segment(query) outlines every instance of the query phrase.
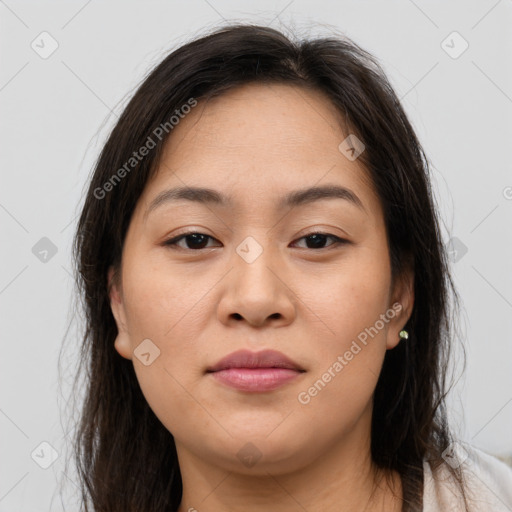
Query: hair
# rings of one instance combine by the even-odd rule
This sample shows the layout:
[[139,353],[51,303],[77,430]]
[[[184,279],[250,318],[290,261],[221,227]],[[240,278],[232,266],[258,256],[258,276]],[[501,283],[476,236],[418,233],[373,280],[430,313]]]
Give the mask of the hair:
[[[374,394],[371,433],[371,457],[377,467],[400,473],[403,491],[403,512],[421,510],[423,487],[423,461],[428,459],[434,468],[443,463],[442,454],[452,440],[444,401],[448,392],[446,379],[451,341],[449,290],[459,299],[451,278],[430,183],[428,161],[398,99],[377,60],[345,36],[325,37],[296,41],[271,28],[248,24],[228,25],[186,43],[168,55],[144,79],[118,119],[100,153],[90,181],[76,231],[73,246],[77,286],[86,320],[79,360],[80,371],[86,374],[85,394],[74,438],[74,455],[80,480],[81,510],[101,512],[149,512],[176,511],[182,499],[182,482],[173,436],[156,417],[140,390],[132,362],[121,357],[113,346],[118,331],[110,306],[107,276],[109,268],[119,269],[124,241],[134,208],[146,185],[157,170],[166,141],[173,134],[168,120],[190,100],[205,101],[244,84],[287,84],[325,93],[349,130],[365,144],[365,151],[359,157],[380,199],[384,214],[393,282],[409,268],[414,272],[414,307],[405,328],[410,334],[409,339],[386,353]],[[137,149],[147,144],[149,136],[156,146],[127,172],[120,173]],[[463,473],[449,467],[464,497]],[[165,136],[155,136],[155,128],[165,126]],[[113,180],[115,169],[121,179]]]

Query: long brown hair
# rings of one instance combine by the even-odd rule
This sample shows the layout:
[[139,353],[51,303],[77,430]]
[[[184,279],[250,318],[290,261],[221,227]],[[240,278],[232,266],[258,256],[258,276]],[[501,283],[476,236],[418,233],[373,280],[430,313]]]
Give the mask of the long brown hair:
[[[168,56],[146,77],[125,108],[102,149],[89,184],[74,241],[77,284],[85,316],[85,328],[76,383],[83,377],[84,400],[74,439],[75,457],[81,488],[82,510],[101,512],[176,512],[181,501],[182,483],[173,436],[154,415],[141,391],[131,361],[122,358],[113,347],[117,329],[110,307],[106,276],[110,266],[119,267],[124,239],[135,206],[148,180],[156,172],[167,137],[173,137],[169,120],[185,103],[209,99],[237,86],[251,82],[292,84],[325,92],[350,129],[367,147],[361,157],[380,199],[384,211],[393,279],[399,276],[409,264],[414,270],[414,308],[406,327],[410,339],[387,352],[374,395],[371,446],[372,459],[378,467],[400,473],[404,500],[403,511],[421,510],[424,459],[438,465],[451,439],[444,404],[447,388],[448,355],[452,338],[449,292],[453,291],[454,307],[459,301],[451,278],[430,183],[428,161],[396,95],[375,58],[344,36],[294,41],[275,29],[247,24],[228,25],[178,48]],[[127,166],[134,151],[146,144],[150,135],[156,144],[144,158]],[[154,131],[167,123],[167,129],[157,138]],[[463,488],[460,472],[452,470],[458,484]]]

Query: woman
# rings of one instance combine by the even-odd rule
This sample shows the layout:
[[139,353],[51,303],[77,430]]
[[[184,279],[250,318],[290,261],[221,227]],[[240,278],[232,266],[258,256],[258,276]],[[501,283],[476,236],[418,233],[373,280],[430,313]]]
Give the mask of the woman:
[[453,442],[446,421],[444,380],[451,335],[447,297],[452,285],[429,182],[427,159],[384,73],[369,54],[344,37],[295,42],[273,29],[236,24],[194,41],[169,54],[146,78],[125,109],[101,152],[86,197],[75,240],[79,284],[88,320],[82,353],[88,386],[75,446],[85,510],[108,511],[337,511],[496,510],[511,503],[512,474],[506,466],[476,450]]

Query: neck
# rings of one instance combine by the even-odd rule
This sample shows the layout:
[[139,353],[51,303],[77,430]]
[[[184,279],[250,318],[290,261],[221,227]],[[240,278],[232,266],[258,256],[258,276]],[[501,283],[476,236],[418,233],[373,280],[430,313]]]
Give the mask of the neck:
[[311,512],[374,512],[378,511],[395,512],[401,511],[401,483],[398,473],[387,474],[377,469],[371,460],[369,430],[361,434],[361,429],[355,428],[352,434],[314,457],[305,450],[303,459],[310,462],[291,471],[273,471],[272,465],[264,466],[258,462],[251,470],[251,474],[241,473],[209,463],[208,458],[198,456],[177,443],[177,449],[183,485],[183,496],[178,512],[229,512],[235,510],[243,510],[249,512],[268,512],[270,503],[272,509],[282,512],[296,512],[300,510]]

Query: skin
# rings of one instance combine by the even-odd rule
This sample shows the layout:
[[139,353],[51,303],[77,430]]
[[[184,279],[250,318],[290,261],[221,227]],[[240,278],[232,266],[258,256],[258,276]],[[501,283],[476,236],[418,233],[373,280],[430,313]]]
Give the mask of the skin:
[[[387,238],[381,205],[362,164],[345,157],[337,147],[348,135],[328,98],[319,92],[291,86],[247,84],[194,108],[173,130],[158,171],[142,193],[130,223],[118,274],[109,272],[111,306],[120,332],[114,345],[120,355],[132,360],[142,391],[153,411],[174,436],[184,488],[180,511],[268,511],[269,502],[277,511],[400,511],[401,485],[397,473],[383,474],[374,467],[370,455],[372,397],[385,353],[399,344],[399,333],[410,316],[413,304],[413,274],[407,271],[392,284]],[[243,348],[255,351],[274,348],[299,363],[306,371],[273,392],[249,393],[229,388],[204,371],[229,353]],[[350,346],[360,333],[371,326],[397,302],[403,307],[307,405],[298,401],[299,392],[307,391]],[[329,198],[290,208],[276,209],[280,198],[292,190],[333,183],[348,188],[359,197],[364,210],[343,199]],[[164,190],[184,185],[212,188],[233,198],[231,207],[183,200],[163,203],[147,214],[148,205]],[[247,236],[254,237],[263,252],[250,264],[235,251]],[[133,352],[146,338],[159,348],[161,354],[146,367]],[[183,238],[174,248],[163,243],[185,231],[208,234],[202,245]],[[348,239],[348,244],[337,244],[335,239],[326,236],[318,249],[305,236],[317,232]],[[251,468],[236,456],[243,447],[261,456]]]

